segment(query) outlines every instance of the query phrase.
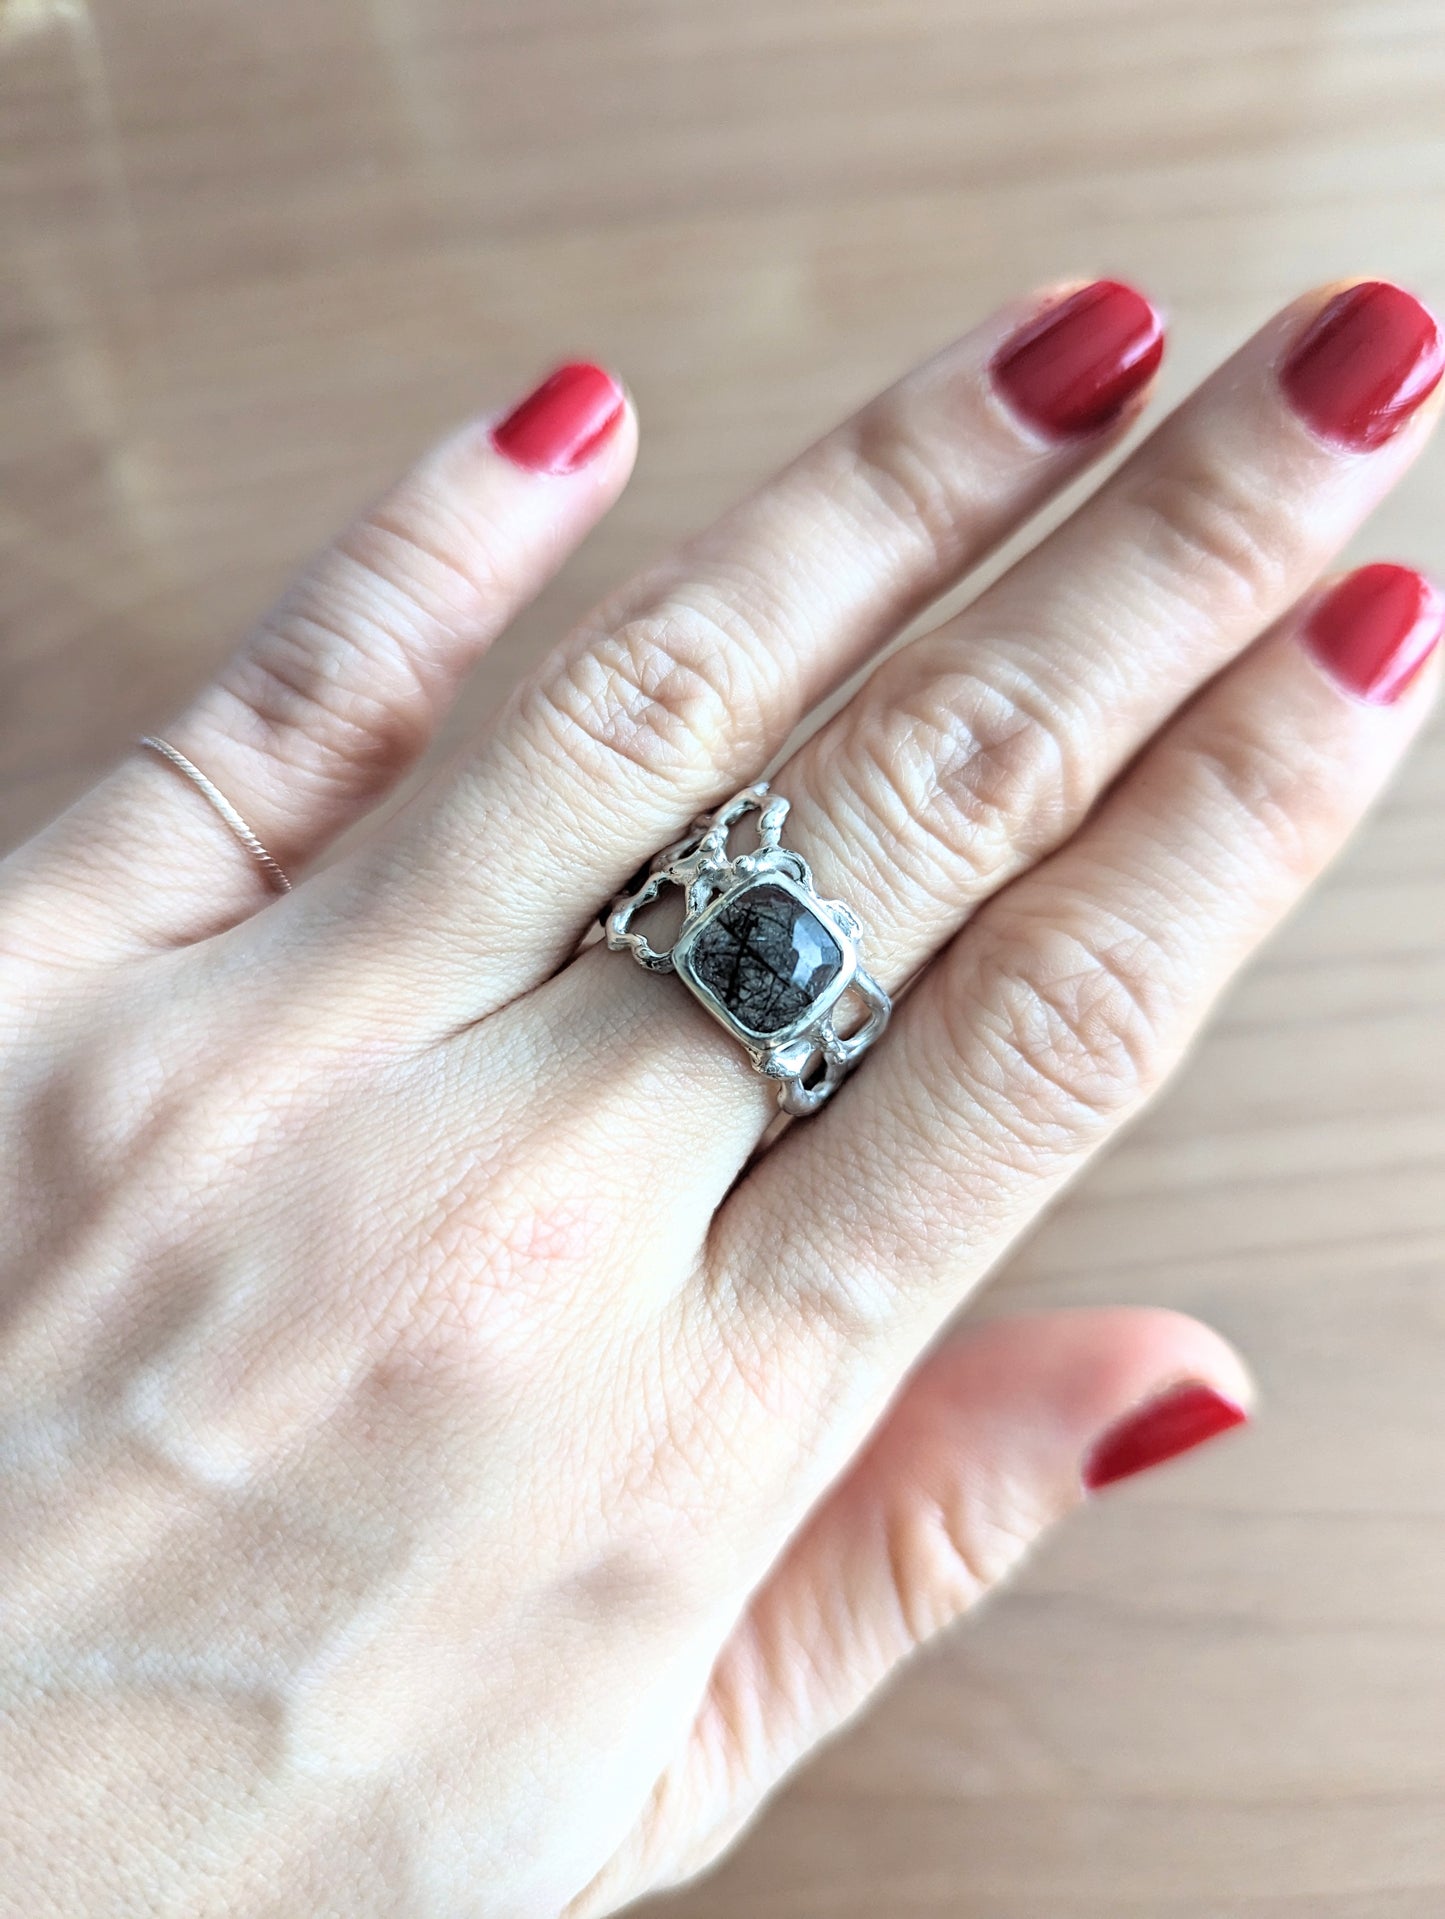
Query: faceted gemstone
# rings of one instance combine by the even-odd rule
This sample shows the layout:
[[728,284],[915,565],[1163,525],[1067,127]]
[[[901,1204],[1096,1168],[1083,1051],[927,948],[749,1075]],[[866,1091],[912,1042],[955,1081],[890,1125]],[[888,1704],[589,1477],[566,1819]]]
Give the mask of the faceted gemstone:
[[833,935],[806,906],[777,884],[759,882],[742,892],[715,915],[692,944],[689,970],[704,983],[742,1027],[763,1038],[788,1027],[815,1002],[842,968],[843,955]]

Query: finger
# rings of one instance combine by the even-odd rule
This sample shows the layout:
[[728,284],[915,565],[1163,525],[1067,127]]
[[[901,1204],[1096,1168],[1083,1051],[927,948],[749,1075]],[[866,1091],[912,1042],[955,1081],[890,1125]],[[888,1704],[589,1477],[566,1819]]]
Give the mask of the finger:
[[689,1745],[653,1800],[668,1815],[641,1830],[635,1851],[614,1863],[606,1886],[655,1885],[699,1871],[729,1842],[793,1765],[867,1703],[905,1660],[956,1622],[1006,1578],[1037,1541],[1096,1489],[1161,1464],[1245,1422],[1253,1391],[1240,1360],[1220,1338],[1199,1323],[1162,1310],[1058,1312],[1003,1320],[954,1334],[923,1362],[850,1470],[814,1511],[752,1601],[723,1649]]
[[1107,283],[1061,298],[1015,303],[874,401],[676,557],[608,604],[516,693],[478,752],[385,844],[359,857],[356,888],[371,913],[385,890],[389,969],[412,949],[420,990],[435,996],[448,1025],[546,976],[570,950],[602,900],[705,803],[756,771],[820,698],[1113,438],[1138,406],[1162,346],[1158,319],[1141,296]]
[[1371,413],[1366,434],[1321,433],[1317,410],[1306,416],[1294,368],[1340,337],[1342,303],[1353,356],[1373,364],[1380,384],[1419,403],[1433,388],[1442,364],[1441,339],[1427,310],[1398,289],[1369,286],[1309,299],[1274,320],[1149,439],[1084,507],[952,623],[892,657],[844,712],[803,747],[774,784],[794,799],[790,839],[812,858],[821,892],[850,900],[869,928],[871,964],[891,987],[927,959],[976,905],[1067,837],[1122,767],[1170,712],[1294,603],[1420,450],[1436,414],[1395,407],[1396,434],[1383,438]]
[[[1369,567],[1349,576],[1229,670],[1165,731],[1069,845],[987,905],[907,999],[868,1076],[831,1110],[785,1137],[736,1193],[718,1220],[718,1254],[762,1326],[754,1336],[786,1375],[838,1339],[835,1361],[855,1372],[865,1351],[886,1374],[912,1351],[1073,1172],[1146,1100],[1181,1057],[1222,987],[1334,854],[1392,771],[1423,718],[1436,677],[1445,601],[1427,581],[1404,567]],[[799,1193],[846,1192],[847,1209],[799,1206]],[[762,1259],[779,1280],[764,1291],[742,1277]]]
[[[467,670],[617,498],[631,470],[636,440],[634,416],[617,381],[595,367],[564,367],[502,420],[476,421],[432,451],[308,570],[165,736],[210,779],[284,870],[300,868],[391,788],[427,746]],[[24,853],[7,877],[47,907],[52,888],[76,900],[79,918],[111,945],[193,940],[265,903],[268,876],[191,784],[154,754],[139,752]]]

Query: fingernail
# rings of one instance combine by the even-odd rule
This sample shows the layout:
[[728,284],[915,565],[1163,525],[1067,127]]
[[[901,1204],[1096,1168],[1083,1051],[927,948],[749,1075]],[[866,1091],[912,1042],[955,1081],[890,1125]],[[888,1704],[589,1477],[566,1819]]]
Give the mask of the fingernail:
[[492,430],[493,446],[516,464],[531,471],[564,476],[577,471],[597,455],[619,425],[625,409],[625,395],[619,383],[600,366],[576,362],[557,369]]
[[1371,704],[1392,704],[1406,692],[1440,642],[1445,628],[1445,597],[1427,577],[1408,567],[1378,562],[1356,570],[1334,585],[1310,612],[1301,636],[1313,656],[1344,691]]
[[1103,1435],[1086,1460],[1083,1471],[1084,1486],[1092,1492],[1149,1469],[1190,1450],[1248,1421],[1247,1410],[1205,1383],[1188,1381],[1173,1387],[1126,1415]]
[[1027,323],[999,348],[991,366],[995,383],[1016,412],[1050,438],[1065,439],[1097,432],[1117,419],[1152,378],[1163,355],[1164,331],[1160,315],[1142,294],[1123,283],[1105,280],[1087,285]]
[[1373,450],[1397,433],[1435,389],[1445,368],[1440,330],[1430,310],[1405,290],[1387,282],[1365,282],[1341,292],[1319,312],[1280,366],[1280,385],[1293,408],[1318,435],[1351,450]]

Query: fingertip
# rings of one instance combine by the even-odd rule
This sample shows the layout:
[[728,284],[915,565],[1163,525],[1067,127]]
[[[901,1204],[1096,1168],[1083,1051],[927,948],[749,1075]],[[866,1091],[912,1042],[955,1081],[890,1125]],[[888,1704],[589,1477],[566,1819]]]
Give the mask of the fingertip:
[[1388,280],[1358,279],[1316,289],[1287,311],[1288,343],[1277,368],[1278,386],[1291,411],[1316,437],[1334,449],[1356,454],[1375,452],[1417,419],[1432,421],[1438,415],[1445,364],[1445,341],[1437,316],[1418,296]]
[[506,461],[528,473],[565,480],[602,463],[633,415],[625,387],[615,374],[591,361],[574,361],[560,365],[494,423],[489,436],[491,445]]
[[1115,1409],[1084,1446],[1079,1469],[1081,1490],[1088,1495],[1166,1463],[1250,1422],[1257,1400],[1255,1384],[1240,1355],[1222,1336],[1196,1319],[1162,1309],[1120,1309],[1107,1328],[1118,1357],[1109,1382]]
[[1085,1490],[1091,1494],[1175,1459],[1247,1423],[1249,1410],[1203,1381],[1186,1379],[1175,1382],[1130,1411],[1099,1438],[1086,1457],[1081,1472]]
[[1337,688],[1352,699],[1373,706],[1394,705],[1416,688],[1438,652],[1445,629],[1445,595],[1433,579],[1414,568],[1390,562],[1372,562],[1331,580],[1310,605],[1299,627],[1299,637],[1308,654]]
[[1166,1383],[1174,1378],[1191,1377],[1206,1382],[1247,1409],[1254,1405],[1258,1391],[1247,1365],[1233,1345],[1214,1328],[1188,1314],[1166,1308],[1126,1307],[1104,1310],[1099,1316],[1110,1330],[1121,1358],[1121,1385],[1136,1387],[1136,1382]]
[[1225,1338],[1206,1324],[1186,1314],[1162,1307],[1123,1306],[1102,1308],[1060,1309],[1044,1313],[1012,1315],[961,1330],[951,1344],[957,1362],[1000,1382],[1000,1392],[1012,1397],[1025,1379],[1077,1433],[1095,1433],[1115,1415],[1175,1378],[1198,1377],[1246,1405],[1252,1404],[1256,1391],[1243,1359]]
[[1105,433],[1137,410],[1151,386],[1164,354],[1166,327],[1162,311],[1140,290],[1120,280],[1102,279],[1080,285],[1060,299],[1049,300],[1001,343],[991,362],[992,381],[1013,413],[1049,442],[1067,442]]
[[1007,1483],[1050,1489],[1049,1502],[1061,1513],[1104,1485],[1172,1457],[1249,1420],[1257,1399],[1255,1385],[1241,1356],[1219,1333],[1191,1316],[1161,1308],[1065,1309],[1006,1318],[960,1332],[939,1357],[941,1386],[979,1453]]

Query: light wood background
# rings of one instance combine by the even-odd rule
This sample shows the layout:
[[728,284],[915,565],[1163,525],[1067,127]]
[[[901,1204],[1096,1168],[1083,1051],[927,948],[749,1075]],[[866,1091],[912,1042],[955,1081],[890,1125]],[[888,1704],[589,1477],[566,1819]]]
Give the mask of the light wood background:
[[[0,0],[0,827],[13,839],[64,801],[199,679],[305,551],[439,428],[510,394],[561,353],[607,357],[638,393],[646,451],[631,495],[562,583],[480,675],[459,726],[603,585],[698,521],[837,412],[1002,296],[1043,277],[1108,270],[1140,278],[1176,316],[1165,397],[1174,396],[1276,304],[1315,279],[1380,271],[1445,300],[1445,11],[1437,0],[229,0],[224,0]],[[1109,1499],[1047,1546],[1009,1597],[909,1673],[873,1714],[801,1775],[730,1865],[668,1913],[722,1919],[1436,1919],[1445,1909],[1445,1046],[1445,733],[1438,726],[1354,851],[1236,993],[1178,1088],[1021,1252],[992,1304],[1160,1299],[1204,1314],[1237,1338],[1262,1375],[1268,1410],[1257,1434]],[[1437,456],[1371,528],[1362,549],[1445,567]]]

